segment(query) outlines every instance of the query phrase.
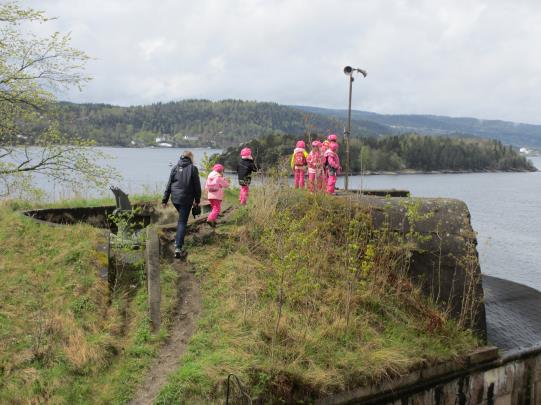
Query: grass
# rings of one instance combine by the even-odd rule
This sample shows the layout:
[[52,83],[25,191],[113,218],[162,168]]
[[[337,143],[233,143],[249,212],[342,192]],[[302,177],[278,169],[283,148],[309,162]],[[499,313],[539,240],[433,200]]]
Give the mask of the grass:
[[[121,289],[111,294],[106,280],[100,279],[100,269],[107,265],[107,255],[96,250],[98,244],[106,242],[101,231],[84,224],[56,227],[39,224],[19,214],[16,209],[29,208],[28,203],[13,202],[0,204],[0,298],[0,403],[21,404],[43,403],[66,404],[125,404],[143,377],[145,369],[156,355],[167,333],[168,321],[176,299],[176,273],[166,265],[162,268],[162,317],[166,320],[158,336],[151,335],[147,312],[147,293],[142,282],[137,288]],[[75,206],[88,206],[84,201],[78,201]]]
[[252,397],[264,398],[265,403],[300,403],[365,384],[393,378],[419,366],[456,358],[477,346],[478,342],[470,331],[461,329],[421,295],[405,276],[409,242],[385,231],[372,229],[369,218],[362,209],[356,209],[335,198],[311,195],[286,189],[269,187],[255,192],[247,208],[238,210],[233,221],[222,226],[214,243],[192,251],[189,257],[200,277],[203,300],[203,313],[180,368],[172,375],[160,394],[156,404],[183,403],[222,403],[225,399],[225,380],[230,373],[237,375],[248,388]]

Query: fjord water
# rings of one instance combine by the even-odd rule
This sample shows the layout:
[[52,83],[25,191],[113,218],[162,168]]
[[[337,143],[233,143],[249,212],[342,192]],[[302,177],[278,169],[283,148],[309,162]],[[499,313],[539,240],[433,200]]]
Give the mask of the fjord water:
[[[479,254],[483,273],[528,285],[541,291],[541,171],[532,173],[487,173],[453,174],[388,175],[356,176],[350,177],[350,188],[358,188],[362,185],[366,189],[405,189],[410,191],[414,197],[443,197],[460,199],[466,202],[470,211],[473,228],[477,233]],[[118,184],[130,194],[145,192],[161,193],[165,187],[170,169],[170,164],[175,164],[182,150],[165,148],[98,148],[116,158],[108,164],[117,168],[124,178]],[[199,148],[193,149],[196,165],[200,162],[205,152],[210,155],[220,150]],[[530,158],[536,166],[541,170],[541,157]],[[341,188],[344,179],[339,179],[338,184]]]

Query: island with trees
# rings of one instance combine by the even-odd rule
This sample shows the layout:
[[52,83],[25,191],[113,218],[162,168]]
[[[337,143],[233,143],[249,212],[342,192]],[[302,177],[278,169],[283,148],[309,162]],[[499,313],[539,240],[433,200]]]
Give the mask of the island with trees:
[[[379,173],[383,172],[402,173],[505,171],[533,171],[537,170],[529,160],[510,146],[503,145],[500,141],[475,138],[453,138],[440,136],[436,137],[412,134],[379,137],[353,138],[350,142],[350,170],[354,173]],[[297,138],[290,135],[268,135],[238,146],[229,148],[215,158],[231,170],[235,170],[240,149],[245,146],[251,147],[254,152],[257,163],[263,168],[280,167],[286,169]],[[345,148],[343,144],[338,151],[343,163],[345,156]],[[312,134],[304,139],[309,144],[318,135]]]

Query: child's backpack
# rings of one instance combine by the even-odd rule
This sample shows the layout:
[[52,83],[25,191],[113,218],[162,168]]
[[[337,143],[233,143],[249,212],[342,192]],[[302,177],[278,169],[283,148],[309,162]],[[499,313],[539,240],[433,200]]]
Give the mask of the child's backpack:
[[296,151],[294,155],[294,165],[297,166],[305,166],[306,164],[306,158],[303,151]]
[[218,192],[220,189],[219,179],[216,175],[216,177],[209,177],[207,180],[207,187],[208,191],[213,192]]

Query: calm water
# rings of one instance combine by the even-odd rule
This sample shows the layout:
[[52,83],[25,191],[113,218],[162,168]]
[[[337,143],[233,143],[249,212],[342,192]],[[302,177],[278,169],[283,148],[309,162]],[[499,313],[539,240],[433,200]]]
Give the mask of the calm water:
[[[370,189],[388,188],[405,189],[411,191],[414,196],[425,197],[447,197],[460,199],[466,202],[471,212],[473,229],[478,233],[479,251],[482,271],[487,274],[525,284],[541,290],[541,172],[534,173],[491,173],[424,175],[388,175],[366,176],[362,179],[363,188]],[[175,164],[182,150],[154,148],[142,149],[108,148],[99,148],[105,152],[117,158],[109,163],[118,169],[124,177],[118,184],[130,194],[144,192],[162,192],[167,181],[171,163]],[[204,152],[211,154],[218,151],[210,149],[192,149],[197,164],[203,156]],[[350,188],[360,188],[362,178],[355,176],[350,179]],[[531,159],[537,167],[541,169],[541,157],[535,157]],[[83,195],[97,194],[83,189]],[[339,186],[344,181],[339,179]],[[61,197],[61,192],[55,191]]]

